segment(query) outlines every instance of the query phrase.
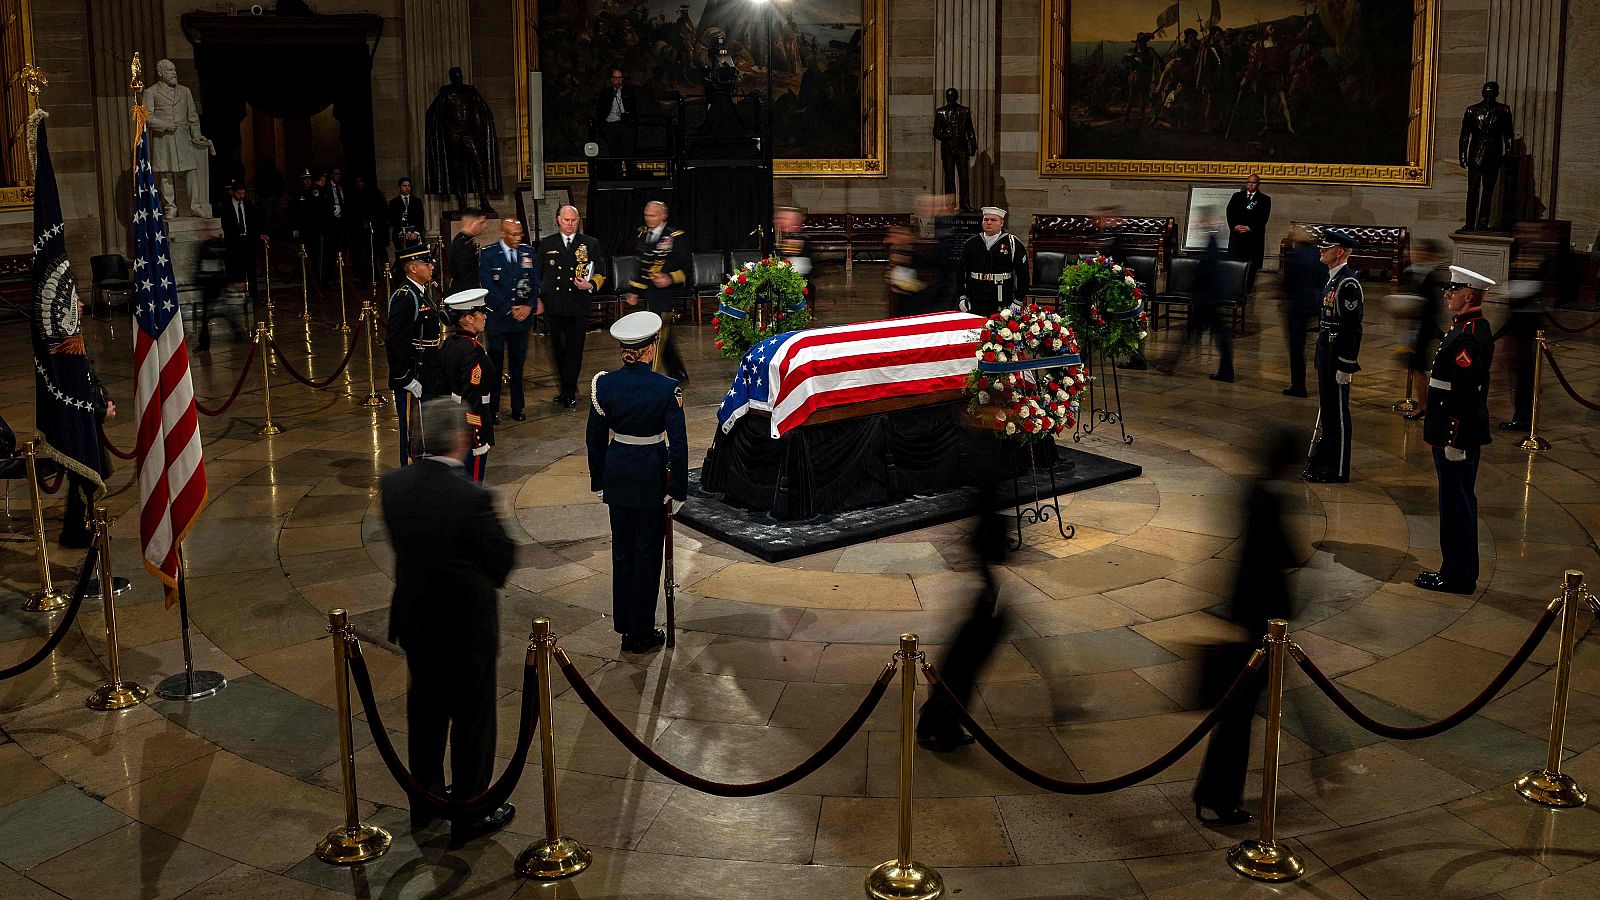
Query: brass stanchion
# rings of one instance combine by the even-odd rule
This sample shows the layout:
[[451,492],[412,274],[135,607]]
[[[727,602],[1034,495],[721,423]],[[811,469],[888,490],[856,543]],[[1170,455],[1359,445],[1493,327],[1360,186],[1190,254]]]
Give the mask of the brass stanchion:
[[1404,398],[1392,404],[1391,409],[1402,414],[1409,414],[1417,411],[1420,407],[1419,401],[1412,396],[1412,374],[1409,366],[1402,370],[1404,383]]
[[113,592],[110,587],[113,583],[109,515],[105,506],[96,506],[94,510],[96,541],[99,548],[99,567],[105,623],[108,681],[99,685],[85,700],[86,707],[99,711],[118,711],[138,705],[148,697],[147,690],[135,682],[121,680],[120,673]]
[[1230,849],[1227,855],[1230,866],[1245,877],[1264,882],[1285,882],[1299,877],[1303,872],[1303,864],[1288,845],[1277,841],[1275,833],[1283,684],[1288,651],[1287,620],[1271,619],[1268,624],[1267,644],[1269,673],[1268,702],[1263,757],[1263,780],[1259,838],[1240,842]]
[[384,298],[387,303],[387,298],[392,297],[393,292],[392,279],[392,273],[386,265],[383,275],[384,283]]
[[269,340],[264,323],[258,326],[256,335],[262,359],[263,375],[263,389],[265,424],[255,432],[259,435],[271,436],[282,433],[284,429],[273,423],[271,413],[270,361],[272,354]]
[[1537,425],[1540,402],[1539,397],[1542,375],[1542,362],[1543,352],[1546,346],[1546,331],[1541,329],[1536,332],[1535,346],[1533,350],[1534,356],[1532,399],[1528,436],[1518,445],[1523,449],[1531,452],[1549,450],[1550,442],[1537,434]]
[[353,865],[380,857],[390,848],[392,837],[385,829],[361,821],[358,812],[351,719],[348,662],[348,645],[356,639],[348,626],[346,610],[334,608],[329,615],[329,631],[333,638],[335,693],[344,807],[344,823],[334,829],[317,845],[315,853],[322,861],[337,865]]
[[365,408],[376,408],[389,403],[389,398],[377,391],[374,372],[373,334],[378,326],[376,312],[372,302],[365,302],[362,308],[361,315],[367,326],[365,331],[366,339],[367,370],[369,383],[369,394],[358,404]]
[[870,871],[865,881],[866,896],[880,900],[932,900],[943,895],[944,888],[941,877],[935,869],[914,860],[912,850],[912,833],[913,755],[915,751],[915,688],[917,664],[925,655],[918,647],[918,637],[914,634],[903,634],[895,656],[901,665],[902,695],[899,788],[898,852],[896,857],[879,865]]
[[1586,802],[1586,794],[1571,776],[1561,771],[1565,727],[1569,697],[1571,666],[1576,634],[1576,618],[1579,605],[1586,600],[1582,571],[1567,570],[1559,603],[1563,604],[1552,715],[1546,764],[1543,769],[1531,771],[1514,782],[1514,789],[1526,800],[1544,806],[1558,808],[1582,807]]
[[309,290],[308,255],[303,241],[299,246],[298,251],[302,274],[302,291],[303,309],[301,318],[308,321],[311,319],[309,308]]
[[555,640],[548,617],[535,617],[533,621],[526,663],[537,666],[539,701],[539,721],[546,839],[530,845],[517,857],[516,872],[524,877],[545,881],[555,880],[573,876],[587,869],[592,861],[592,854],[582,843],[560,833],[557,800],[556,768],[552,727],[551,682]]
[[38,612],[50,612],[64,608],[67,604],[67,596],[54,587],[48,556],[48,544],[44,526],[43,510],[37,470],[37,443],[30,440],[24,444],[23,448],[38,555],[41,588],[29,594],[24,604],[24,610]]
[[339,323],[337,330],[341,333],[349,333],[351,329],[347,320],[347,311],[345,290],[346,284],[345,259],[342,251],[337,251],[336,258],[337,275],[339,282]]
[[[263,250],[263,269],[265,280],[265,304],[266,318],[269,336],[275,336],[274,303],[271,291],[270,258],[270,241],[263,236],[262,244]],[[246,284],[247,290],[249,285],[247,280]]]

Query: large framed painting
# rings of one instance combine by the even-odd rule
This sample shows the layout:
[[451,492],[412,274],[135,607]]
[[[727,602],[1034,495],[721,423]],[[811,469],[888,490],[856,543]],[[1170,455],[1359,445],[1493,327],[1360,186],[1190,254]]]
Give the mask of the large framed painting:
[[1203,181],[1242,177],[1253,171],[1270,180],[1414,186],[1429,185],[1435,94],[1438,0],[1120,0],[1114,3],[1065,0],[1042,0],[1040,170],[1042,176]]
[[[783,177],[885,177],[888,0],[566,0],[517,0],[517,71],[539,70],[543,78],[543,151],[547,179],[573,179],[589,174],[583,145],[593,139],[597,105],[613,67],[622,69],[627,90],[644,112],[672,110],[680,97],[690,106],[707,93],[707,64],[723,47],[738,74],[735,97],[764,96],[770,79],[774,101],[774,172]],[[523,176],[529,176],[526,129],[518,127]],[[519,119],[525,117],[526,99],[518,97]]]

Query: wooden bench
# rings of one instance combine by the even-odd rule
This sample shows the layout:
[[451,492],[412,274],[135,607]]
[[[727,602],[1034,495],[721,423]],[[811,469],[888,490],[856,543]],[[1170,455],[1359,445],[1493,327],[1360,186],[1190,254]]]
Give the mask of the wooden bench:
[[17,310],[31,309],[33,288],[32,281],[32,257],[31,253],[0,256],[0,297]]
[[[1402,226],[1381,226],[1299,222],[1290,222],[1291,231],[1297,226],[1303,227],[1315,238],[1320,239],[1326,230],[1341,230],[1355,240],[1356,246],[1351,254],[1349,264],[1359,270],[1368,271],[1376,270],[1387,275],[1389,281],[1396,284],[1409,264],[1409,229]],[[1284,260],[1293,243],[1287,235],[1280,243],[1280,271],[1283,271]]]
[[891,229],[898,227],[911,227],[914,221],[911,213],[807,213],[803,232],[813,252],[843,250],[847,271],[852,268],[855,257],[863,252],[888,254],[885,241]]
[[1175,218],[1158,216],[1100,216],[1077,214],[1038,213],[1033,216],[1028,237],[1028,245],[1031,252],[1046,250],[1066,253],[1069,258],[1078,254],[1104,252],[1117,245],[1122,256],[1140,255],[1155,256],[1159,270],[1164,271],[1175,252],[1177,227]]

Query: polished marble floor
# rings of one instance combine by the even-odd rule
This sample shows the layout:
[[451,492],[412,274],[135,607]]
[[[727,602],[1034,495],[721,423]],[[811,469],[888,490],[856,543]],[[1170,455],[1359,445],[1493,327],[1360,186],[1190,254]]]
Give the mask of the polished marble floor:
[[[262,439],[259,380],[226,416],[202,419],[211,505],[186,547],[197,662],[231,679],[222,695],[190,705],[158,702],[110,715],[83,707],[106,662],[102,613],[91,603],[53,659],[0,687],[0,897],[853,897],[869,867],[894,854],[897,695],[893,692],[836,760],[781,794],[742,800],[716,799],[670,783],[631,758],[560,682],[554,707],[563,829],[595,850],[593,869],[557,886],[520,881],[512,861],[542,829],[538,763],[530,763],[513,798],[521,812],[508,831],[450,851],[441,828],[411,834],[403,794],[382,766],[363,723],[356,733],[361,815],[394,831],[393,850],[359,869],[327,867],[311,851],[341,814],[327,612],[346,608],[363,636],[387,727],[404,733],[404,663],[382,641],[393,561],[377,514],[376,479],[395,462],[393,411],[356,408],[366,389],[363,355],[330,391],[312,391],[274,375],[273,414],[285,433]],[[1286,689],[1280,827],[1308,867],[1303,880],[1275,888],[1239,880],[1224,863],[1225,848],[1254,831],[1201,826],[1188,799],[1199,750],[1147,783],[1092,799],[1046,795],[1012,776],[977,748],[917,757],[916,855],[941,870],[952,896],[977,898],[1254,896],[1579,898],[1600,895],[1600,809],[1552,812],[1523,803],[1507,785],[1544,761],[1552,685],[1553,637],[1483,715],[1442,736],[1411,743],[1382,740],[1353,726],[1292,669]],[[844,720],[906,630],[936,647],[950,638],[975,581],[964,521],[773,565],[686,530],[678,538],[680,640],[675,651],[621,660],[609,622],[609,550],[605,512],[589,493],[581,448],[583,413],[555,409],[548,354],[537,339],[531,358],[529,421],[504,425],[488,471],[520,551],[503,603],[499,758],[512,754],[527,623],[543,614],[605,701],[670,759],[717,780],[755,780],[795,764]],[[1131,446],[1099,428],[1082,446],[1144,466],[1143,478],[1073,495],[1063,506],[1076,538],[1035,526],[1003,575],[1012,626],[981,680],[974,712],[1022,760],[1057,777],[1103,779],[1164,751],[1198,719],[1198,656],[1233,631],[1216,613],[1240,560],[1235,504],[1273,425],[1311,429],[1314,401],[1288,399],[1271,276],[1265,277],[1239,350],[1237,384],[1209,382],[1210,351],[1185,359],[1174,376],[1126,372],[1121,383]],[[1348,485],[1294,487],[1291,522],[1300,610],[1294,638],[1367,709],[1399,723],[1442,716],[1470,697],[1514,652],[1570,567],[1600,573],[1599,420],[1547,385],[1541,424],[1554,449],[1532,457],[1501,436],[1485,453],[1479,488],[1484,574],[1474,597],[1425,594],[1410,579],[1438,562],[1433,472],[1418,426],[1388,410],[1402,382],[1389,351],[1401,339],[1371,286],[1363,373],[1355,380],[1355,479]],[[181,665],[177,617],[138,566],[131,463],[111,478],[116,568],[135,582],[118,611],[123,675],[149,686]],[[0,558],[0,666],[28,656],[54,620],[20,608],[37,578],[24,494],[13,486]],[[1565,769],[1600,791],[1600,647],[1589,641],[1577,653]],[[705,331],[690,334],[689,435],[698,461],[733,364],[714,357]],[[24,330],[13,322],[0,331],[0,411],[21,433],[31,433],[33,381]],[[881,316],[881,267],[824,275],[825,322]],[[298,365],[328,372],[342,342],[328,327],[282,316],[276,331]],[[126,328],[91,327],[99,368],[118,400],[131,395]],[[199,396],[225,396],[246,354],[226,343],[194,363]],[[1600,397],[1600,353],[1591,339],[1552,343],[1577,389]],[[609,340],[592,333],[585,374],[614,362]],[[59,579],[81,558],[51,546]],[[110,436],[131,445],[131,424],[116,421]]]

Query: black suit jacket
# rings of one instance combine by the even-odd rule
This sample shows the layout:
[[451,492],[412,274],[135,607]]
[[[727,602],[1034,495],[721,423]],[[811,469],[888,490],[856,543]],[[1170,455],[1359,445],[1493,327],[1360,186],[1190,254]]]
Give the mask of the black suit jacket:
[[[540,296],[546,316],[587,317],[591,311],[593,299],[604,286],[607,260],[600,242],[595,238],[580,232],[574,235],[571,248],[564,246],[564,237],[559,232],[541,238],[537,250],[538,264],[540,272]],[[573,284],[576,261],[576,248],[581,245],[586,248],[590,277],[596,286],[593,293],[578,290]]]
[[404,231],[411,230],[420,235],[424,233],[424,218],[422,197],[414,194],[410,198],[409,211],[399,195],[389,200],[387,221],[390,229],[390,238],[397,251],[405,248],[409,242],[402,237]]
[[[1229,232],[1229,254],[1231,258],[1251,261],[1258,269],[1263,263],[1266,229],[1271,212],[1271,198],[1258,190],[1252,200],[1244,190],[1235,193],[1228,203],[1226,215]],[[1233,230],[1237,225],[1245,225],[1251,229],[1248,233],[1240,233]]]
[[[608,82],[597,96],[593,110],[592,133],[598,135],[598,129],[605,125],[613,104],[615,91]],[[625,84],[621,88],[623,104],[623,112],[621,124],[630,125],[634,123],[637,112],[638,94],[634,86]]]
[[220,218],[224,238],[234,247],[239,240],[255,240],[261,232],[260,227],[261,223],[259,209],[248,200],[243,201],[245,221],[241,224],[238,220],[233,198],[229,197],[221,202],[222,208]]
[[495,511],[491,492],[470,480],[463,470],[434,459],[422,458],[411,465],[388,472],[380,480],[382,514],[395,555],[395,584],[390,613],[390,638],[412,655],[493,660],[498,656],[499,620],[497,593],[514,564],[515,547]]

